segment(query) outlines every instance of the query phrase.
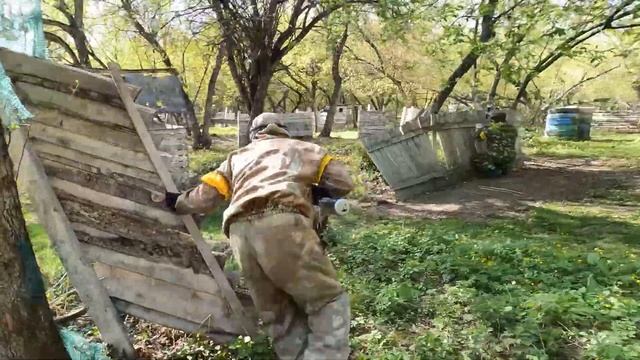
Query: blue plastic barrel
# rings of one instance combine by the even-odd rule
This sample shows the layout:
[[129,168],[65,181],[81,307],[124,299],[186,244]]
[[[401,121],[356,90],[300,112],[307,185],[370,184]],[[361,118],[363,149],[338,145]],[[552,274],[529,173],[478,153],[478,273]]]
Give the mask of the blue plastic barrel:
[[591,119],[592,115],[590,111],[586,111],[579,108],[557,108],[549,111],[546,118],[545,135],[551,137],[556,137],[564,139],[586,140],[590,139]]

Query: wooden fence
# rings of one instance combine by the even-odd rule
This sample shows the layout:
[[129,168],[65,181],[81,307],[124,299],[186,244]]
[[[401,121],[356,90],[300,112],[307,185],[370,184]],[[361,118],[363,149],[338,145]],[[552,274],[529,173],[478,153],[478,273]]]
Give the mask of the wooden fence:
[[383,134],[397,127],[397,123],[395,119],[395,115],[393,113],[374,111],[368,111],[360,110],[358,114],[358,135],[360,139],[374,137]]
[[186,152],[182,130],[161,128],[153,123],[153,110],[132,103],[137,89],[127,85],[116,75],[112,79],[0,49],[0,59],[20,98],[35,117],[28,130],[23,128],[12,133],[11,152],[21,183],[29,193],[39,219],[55,246],[73,284],[97,325],[105,342],[112,344],[121,357],[133,358],[133,349],[118,312],[124,312],[156,323],[190,332],[201,331],[220,341],[230,340],[252,328],[239,315],[239,301],[215,258],[210,244],[205,243],[192,218],[175,216],[158,198],[165,190],[178,191],[166,165],[186,166],[183,156]]
[[633,133],[640,132],[640,111],[620,111],[606,112],[598,111],[593,113],[592,126],[594,129],[598,129],[608,131]]
[[[422,194],[454,184],[472,175],[471,158],[475,151],[474,142],[475,127],[477,123],[486,123],[486,113],[482,111],[471,111],[422,116],[412,121],[405,122],[400,128],[384,129],[377,125],[373,134],[367,133],[361,135],[361,140],[372,160],[396,195],[401,200],[406,200]],[[508,121],[519,128],[519,117],[516,112],[508,112]],[[516,144],[518,155],[518,161],[522,161],[521,142],[519,138]],[[391,119],[384,123],[394,123]],[[378,117],[376,121],[383,122]]]

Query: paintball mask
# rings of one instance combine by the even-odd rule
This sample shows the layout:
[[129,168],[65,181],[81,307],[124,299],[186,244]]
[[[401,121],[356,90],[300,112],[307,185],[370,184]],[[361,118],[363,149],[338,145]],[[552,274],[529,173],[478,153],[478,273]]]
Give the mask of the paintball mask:
[[261,133],[276,136],[291,137],[286,126],[282,122],[279,115],[274,113],[263,113],[254,119],[250,131],[250,138],[252,142],[260,132]]

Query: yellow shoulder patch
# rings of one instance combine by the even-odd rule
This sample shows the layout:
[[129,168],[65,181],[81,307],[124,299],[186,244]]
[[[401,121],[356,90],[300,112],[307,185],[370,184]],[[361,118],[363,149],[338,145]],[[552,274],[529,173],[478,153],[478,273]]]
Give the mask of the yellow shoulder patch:
[[213,187],[224,197],[225,201],[230,199],[231,195],[231,191],[229,183],[227,179],[223,175],[216,171],[214,171],[204,175],[201,179],[202,182],[209,185]]
[[326,168],[330,162],[333,158],[329,155],[325,155],[321,160],[320,163],[316,177],[315,182],[317,184],[319,183]]

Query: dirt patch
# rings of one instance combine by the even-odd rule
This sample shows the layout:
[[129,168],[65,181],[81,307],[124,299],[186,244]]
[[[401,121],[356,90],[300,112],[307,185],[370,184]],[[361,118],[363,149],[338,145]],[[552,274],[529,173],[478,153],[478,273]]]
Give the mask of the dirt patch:
[[431,218],[435,219],[452,217],[472,220],[493,217],[516,216],[543,202],[554,201],[577,201],[585,199],[595,190],[635,186],[640,185],[640,169],[621,169],[612,164],[604,161],[584,159],[568,159],[534,158],[525,162],[523,167],[507,176],[495,179],[477,179],[463,183],[454,188],[429,194],[410,202],[396,202],[390,194],[377,196],[373,196],[371,202],[360,204],[365,210],[379,215],[393,217]]

